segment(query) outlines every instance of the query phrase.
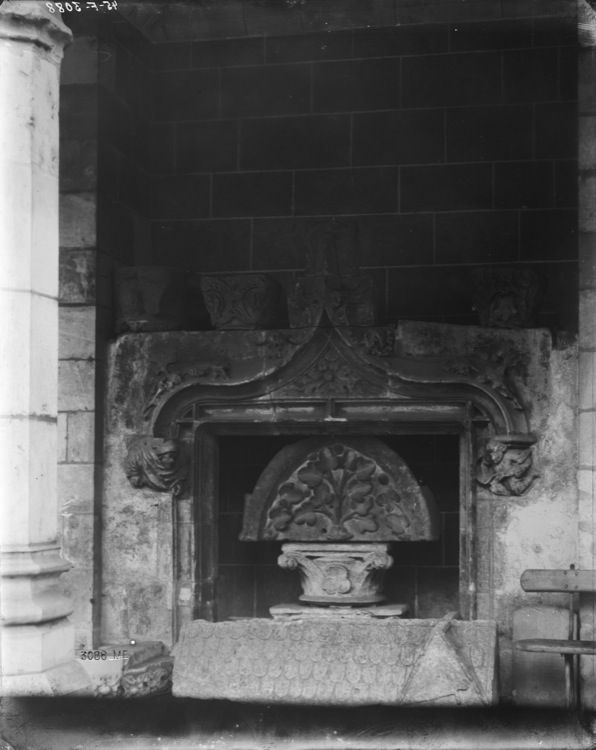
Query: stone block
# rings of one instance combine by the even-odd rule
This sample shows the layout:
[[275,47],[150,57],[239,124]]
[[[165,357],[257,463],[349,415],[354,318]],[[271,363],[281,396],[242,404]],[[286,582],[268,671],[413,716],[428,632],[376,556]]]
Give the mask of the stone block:
[[96,296],[96,253],[95,249],[83,250],[77,250],[61,249],[60,253],[59,280],[59,297],[61,303],[86,304],[94,303]]
[[191,67],[191,56],[192,46],[191,42],[183,42],[178,41],[155,44],[152,51],[153,59],[153,64],[156,70],[168,70],[187,69]]
[[354,166],[401,164],[420,164],[441,162],[445,160],[444,111],[437,109],[427,110],[393,111],[366,113],[354,113],[353,118],[353,131],[352,158]]
[[97,82],[98,72],[98,63],[97,38],[90,36],[76,36],[65,52],[61,67],[60,86],[72,84],[92,84]]
[[448,161],[470,161],[531,159],[533,154],[533,130],[532,107],[529,105],[501,106],[479,106],[449,109],[446,112],[446,148]]
[[325,170],[297,172],[295,178],[295,215],[355,214],[364,213],[391,213],[397,211],[398,201],[398,190],[397,167],[373,167],[339,170]]
[[521,212],[521,229],[520,260],[525,261],[569,260],[577,257],[577,211],[562,209],[557,211],[539,210],[530,210]]
[[[175,138],[161,125],[161,130],[156,130],[159,126],[154,125],[153,140],[160,146],[151,157],[161,159],[157,166],[157,171],[162,172],[172,171],[172,157],[177,168],[186,172],[235,171],[238,164],[238,122],[234,120],[219,120],[215,121],[187,122],[176,123]],[[253,120],[243,121],[243,127],[250,128]],[[267,168],[260,164],[255,168]],[[174,157],[168,156],[174,151]],[[267,122],[260,120],[256,122]],[[251,169],[250,165],[245,167]]]
[[543,208],[553,206],[553,191],[552,187],[553,173],[553,165],[549,162],[525,162],[521,163],[495,164],[495,204],[497,208],[503,209],[510,208],[514,209]]
[[213,180],[213,217],[221,217],[268,216],[283,215],[290,215],[292,202],[292,176],[290,172],[259,172],[255,173],[229,174],[215,174]]
[[[369,57],[385,57],[409,55],[422,55],[447,52],[449,41],[449,31],[446,26],[427,24],[423,26],[400,26],[388,28],[355,28],[354,33],[354,57],[358,58]],[[336,60],[341,56],[336,55]],[[341,55],[345,57],[349,55]]]
[[265,170],[318,168],[333,167],[348,167],[350,158],[350,116],[344,114],[275,118],[265,118],[249,119],[241,122],[239,143],[240,165],[241,170]]
[[2,636],[2,666],[4,675],[17,675],[41,672],[59,666],[72,660],[74,653],[74,626],[64,618],[52,621],[33,625],[17,625],[3,627]]
[[75,629],[75,646],[76,650],[93,648],[93,552],[92,537],[86,534],[87,540],[87,551],[83,550],[83,555],[74,556],[72,548],[62,553],[74,562],[75,567],[61,576],[60,583],[62,589],[66,594],[74,606],[74,610],[69,619]]
[[95,362],[72,360],[59,361],[58,384],[58,407],[60,411],[93,411],[95,404]]
[[95,423],[96,417],[95,412],[74,412],[68,414],[68,446],[67,461],[70,463],[92,463],[95,459]]
[[63,463],[67,461],[67,447],[68,425],[67,427],[68,419],[68,414],[64,413],[59,413],[58,416],[57,426],[58,434],[57,440],[58,450],[58,462]]
[[584,233],[596,231],[596,177],[588,173],[580,173],[579,178],[579,230]]
[[584,289],[579,291],[579,317],[580,321],[579,338],[579,345],[580,349],[592,349],[596,340],[596,289]]
[[334,112],[384,110],[396,109],[399,105],[400,91],[400,60],[396,58],[381,58],[317,63],[313,65],[313,112]]
[[211,203],[210,175],[186,175],[163,175],[153,178],[151,186],[152,216],[157,219],[171,220],[204,218],[210,215]]
[[[205,41],[195,42],[192,46],[192,67],[197,68],[205,67],[209,68],[253,66],[264,63],[265,37],[256,37],[254,38],[245,38]],[[283,59],[278,62],[285,62]]]
[[[214,68],[204,70],[188,70],[164,71],[155,75],[155,121],[199,120],[215,118],[219,116],[219,71]],[[189,96],[190,91],[194,94]]]
[[96,314],[95,307],[89,306],[59,308],[59,342],[58,355],[60,360],[79,359],[91,360],[95,357],[96,339],[95,332]]
[[535,158],[545,158],[549,159],[564,158],[575,158],[577,154],[577,104],[573,102],[555,102],[536,104]]
[[[544,654],[525,652],[518,649],[513,647],[513,698],[516,705],[564,708],[566,704],[565,691],[564,660],[559,654]],[[513,614],[513,639],[514,643],[520,640],[542,638],[566,639],[568,635],[569,613],[564,608],[542,605],[517,609]]]
[[97,139],[88,139],[84,140],[62,140],[60,148],[60,188],[62,192],[91,191],[97,186],[98,163],[97,146]]
[[228,271],[232,264],[236,271],[249,271],[250,265],[251,219],[233,219],[232,220],[171,222],[153,222],[151,231],[153,262],[157,264],[173,265],[203,272],[219,272]]
[[6,372],[0,392],[0,414],[31,414],[45,418],[56,417],[56,370],[47,364],[55,362],[58,332],[57,307],[55,300],[42,295],[14,292],[5,289],[0,299],[0,318],[4,322],[2,339],[0,343],[0,361],[16,365]]
[[472,256],[476,262],[511,262],[518,259],[518,213],[513,211],[501,211],[471,212],[442,212],[435,216],[435,250],[437,263],[467,263]]
[[[68,505],[67,505],[62,507],[60,515],[62,522],[61,526],[60,541],[64,556],[74,564],[90,568],[93,564],[93,554],[94,546],[93,542],[94,528],[94,519],[93,512],[82,513],[77,511],[71,513]],[[90,592],[87,600],[93,596]],[[69,593],[72,599],[72,588]]]
[[[350,31],[338,31],[336,32],[311,33],[292,36],[274,36],[265,38],[265,62],[270,63],[285,63],[324,60],[335,60],[352,57],[352,35]],[[362,57],[366,55],[356,53],[356,57]]]
[[435,55],[404,58],[402,73],[402,107],[428,107],[466,105],[499,104],[501,100],[501,67],[500,52],[477,52],[454,55]]
[[596,169],[596,116],[592,115],[584,115],[579,117],[578,125],[579,127],[579,169]]
[[558,49],[526,49],[508,51],[504,53],[504,78],[503,82],[505,103],[541,101],[557,99]]
[[336,618],[314,616],[301,619],[275,620],[253,619],[214,623],[198,620],[185,625],[175,649],[173,692],[176,697],[238,700],[252,702],[316,705],[487,705],[496,701],[495,679],[496,623],[476,621],[379,619],[370,617]]
[[578,170],[576,161],[559,161],[554,163],[555,171],[555,207],[577,207],[579,202],[578,177]]
[[71,513],[77,510],[91,511],[93,507],[94,491],[94,464],[59,464],[58,469],[58,494],[60,513]]
[[580,412],[578,416],[578,433],[579,455],[579,465],[583,468],[593,467],[596,463],[596,411],[589,411],[585,412]]
[[578,356],[579,374],[579,410],[591,410],[596,409],[596,352],[592,351],[580,351]]
[[418,166],[403,167],[401,171],[400,196],[400,209],[405,212],[430,211],[450,211],[492,208],[492,170],[489,164],[467,164],[461,165]]
[[55,495],[57,465],[56,458],[56,425],[52,420],[5,418],[0,420],[0,446],[14,446],[10,453],[5,450],[0,453],[0,474],[2,478],[2,492],[4,497],[13,498],[14,502],[3,504],[0,528],[4,538],[3,543],[13,545],[26,545],[47,542],[55,537],[56,523],[55,507],[47,500]]
[[96,236],[97,200],[95,193],[71,193],[60,195],[60,218],[59,229],[60,243],[61,247],[85,248],[93,247],[97,245]]
[[[252,66],[243,68],[229,68],[221,70],[221,116],[225,118],[241,117],[309,114],[311,110],[311,65],[298,63],[289,65]],[[187,91],[184,94],[187,99]]]

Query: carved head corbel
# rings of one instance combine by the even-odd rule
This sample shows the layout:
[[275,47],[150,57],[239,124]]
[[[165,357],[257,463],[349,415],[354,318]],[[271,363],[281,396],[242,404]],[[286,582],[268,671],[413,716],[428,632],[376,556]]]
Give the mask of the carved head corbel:
[[536,441],[535,436],[520,434],[508,434],[506,435],[495,435],[487,439],[476,464],[475,476],[478,483],[489,490],[492,494],[502,496],[520,496],[526,493],[533,483],[540,476],[533,462],[533,446]]
[[138,488],[146,487],[159,492],[172,492],[173,496],[178,497],[185,491],[188,477],[188,462],[182,454],[179,445],[176,441],[144,436],[133,439],[129,445],[128,453],[124,463],[124,467],[127,478],[133,487]]

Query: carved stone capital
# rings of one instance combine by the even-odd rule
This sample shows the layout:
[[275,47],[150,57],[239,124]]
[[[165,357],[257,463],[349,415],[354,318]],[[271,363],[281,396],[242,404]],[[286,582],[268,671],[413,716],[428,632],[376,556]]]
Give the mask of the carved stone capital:
[[263,274],[238,274],[234,275],[213,276],[207,275],[201,277],[201,288],[205,304],[209,313],[212,324],[217,330],[250,329],[263,328],[275,318],[278,302],[281,292],[281,286],[274,277]]
[[489,327],[514,328],[529,327],[533,325],[535,314],[544,292],[544,280],[531,270],[512,268],[484,268],[476,269],[473,276],[474,290],[474,307],[478,312],[480,324]]
[[477,461],[475,475],[478,483],[489,490],[492,494],[500,496],[520,496],[526,493],[533,483],[539,477],[539,473],[533,464],[533,446],[535,438],[529,435],[495,435],[487,440]]
[[297,543],[282,545],[282,555],[277,559],[280,567],[292,570],[299,568],[303,590],[300,600],[313,603],[354,605],[375,603],[383,600],[382,581],[384,571],[392,566],[393,561],[387,552],[388,544],[314,544]]
[[175,497],[183,494],[187,483],[189,464],[180,453],[179,445],[174,441],[151,437],[137,437],[131,442],[124,465],[126,475],[132,486],[138,488],[147,488],[161,492],[171,492]]

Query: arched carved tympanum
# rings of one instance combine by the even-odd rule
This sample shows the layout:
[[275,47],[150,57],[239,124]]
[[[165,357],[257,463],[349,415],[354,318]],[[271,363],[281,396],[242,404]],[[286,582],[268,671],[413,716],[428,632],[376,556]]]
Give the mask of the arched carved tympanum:
[[412,473],[401,457],[376,438],[364,437],[345,440],[307,439],[286,447],[279,452],[264,470],[252,494],[247,495],[241,539],[245,541],[259,540],[377,542],[432,540],[438,537],[438,514],[431,492],[420,488]]

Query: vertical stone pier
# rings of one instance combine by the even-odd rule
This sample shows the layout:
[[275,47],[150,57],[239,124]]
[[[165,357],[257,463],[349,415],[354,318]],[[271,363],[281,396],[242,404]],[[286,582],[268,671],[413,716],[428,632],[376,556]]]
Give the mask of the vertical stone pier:
[[[578,90],[579,124],[579,344],[578,475],[579,495],[578,562],[580,568],[596,570],[595,542],[596,532],[596,271],[596,13],[585,0],[578,2],[579,18],[579,69]],[[581,657],[582,693],[583,707],[592,710],[596,709],[596,658]],[[586,595],[581,605],[581,639],[593,639],[596,635],[596,597]]]
[[67,618],[73,607],[61,592],[59,576],[71,566],[61,555],[57,540],[57,390],[58,350],[58,145],[59,75],[63,49],[72,36],[57,13],[51,13],[43,2],[21,1],[4,3],[0,9],[0,308],[2,327],[0,335],[0,475],[2,479],[1,559],[2,592],[2,687],[4,695],[42,695],[71,693],[85,686],[86,674],[74,657],[74,630]]

